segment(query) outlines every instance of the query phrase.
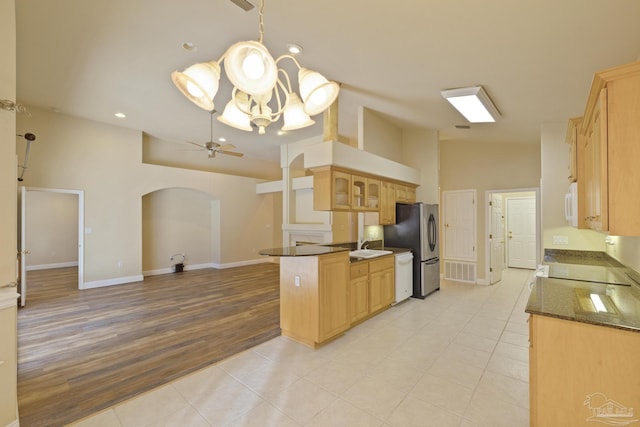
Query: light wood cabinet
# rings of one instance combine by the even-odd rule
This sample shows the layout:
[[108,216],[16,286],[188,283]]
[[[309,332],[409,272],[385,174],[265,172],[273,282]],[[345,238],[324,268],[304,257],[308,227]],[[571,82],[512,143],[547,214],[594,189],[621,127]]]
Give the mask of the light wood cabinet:
[[585,136],[584,163],[584,192],[585,200],[583,217],[587,227],[597,230],[607,230],[608,225],[607,210],[607,157],[606,108],[606,89],[602,89]]
[[389,255],[365,261],[360,261],[351,265],[350,274],[349,300],[350,312],[350,320],[353,325],[373,314],[389,307],[395,300],[395,256]]
[[282,334],[306,345],[314,347],[344,332],[350,326],[348,300],[349,264],[349,255],[347,251],[317,256],[280,257],[280,319]]
[[380,180],[365,177],[357,175],[351,175],[351,211],[379,211],[380,186]]
[[328,168],[314,171],[314,210],[339,211],[350,211],[351,207],[352,189],[351,174],[341,171]]
[[395,202],[416,203],[416,186],[408,184],[401,184],[384,180],[375,176],[369,176],[365,174],[358,174],[331,167],[313,169],[314,179],[314,210],[326,211],[373,212],[379,212],[379,221],[381,225],[395,224]]
[[372,211],[379,211],[380,205],[380,194],[381,180],[372,178],[367,178],[367,210]]
[[396,184],[395,195],[396,193],[396,202],[401,203],[406,203],[410,204],[416,202],[416,187],[409,185]]
[[577,165],[578,157],[578,147],[579,143],[583,143],[583,141],[579,141],[580,134],[579,129],[582,122],[582,117],[575,118],[570,118],[566,138],[566,142],[569,146],[568,180],[575,183],[578,179],[578,169]]
[[393,255],[377,259],[369,261],[369,312],[373,313],[389,306],[395,301],[394,259]]
[[369,313],[369,262],[358,262],[351,265],[350,270],[349,302],[350,310],[350,322],[355,323],[367,317]]
[[396,202],[395,188],[395,184],[388,182],[383,181],[381,184],[381,198],[379,218],[379,223],[382,225],[388,225],[395,224],[396,222],[395,206]]
[[[559,426],[580,426],[593,424],[589,421],[604,421],[608,410],[618,412],[610,420],[621,421],[638,418],[636,414],[632,417],[623,417],[626,408],[632,412],[640,408],[640,333],[631,331],[531,314],[529,322],[530,332],[530,422],[532,427]],[[591,418],[599,412],[601,417]]]
[[[596,73],[589,96],[583,122],[580,131],[585,139],[585,145],[583,150],[578,149],[578,172],[584,168],[584,181],[578,173],[578,185],[580,197],[584,198],[581,212],[579,204],[579,214],[586,226],[597,230],[608,231],[613,235],[640,236],[640,217],[637,213],[638,183],[640,179],[640,122],[640,61]],[[581,150],[585,155],[580,158]]]

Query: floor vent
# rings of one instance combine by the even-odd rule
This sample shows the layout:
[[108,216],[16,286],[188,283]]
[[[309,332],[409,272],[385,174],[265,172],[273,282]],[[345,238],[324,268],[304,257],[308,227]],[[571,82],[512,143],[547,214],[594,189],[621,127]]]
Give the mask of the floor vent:
[[455,261],[448,261],[444,260],[444,279],[449,280],[458,281],[472,283],[476,283],[476,264],[474,263]]

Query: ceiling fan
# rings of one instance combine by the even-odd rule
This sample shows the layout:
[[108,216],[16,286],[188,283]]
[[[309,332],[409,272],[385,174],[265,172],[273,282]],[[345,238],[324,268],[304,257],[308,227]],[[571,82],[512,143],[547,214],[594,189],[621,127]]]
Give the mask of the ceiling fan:
[[207,143],[201,144],[189,141],[185,141],[185,142],[199,147],[204,150],[208,151],[208,158],[215,158],[217,153],[239,157],[241,157],[245,154],[239,152],[229,151],[237,147],[232,144],[226,144],[222,145],[218,143],[213,141],[213,116],[216,111],[214,110],[210,113],[211,123],[210,139]]

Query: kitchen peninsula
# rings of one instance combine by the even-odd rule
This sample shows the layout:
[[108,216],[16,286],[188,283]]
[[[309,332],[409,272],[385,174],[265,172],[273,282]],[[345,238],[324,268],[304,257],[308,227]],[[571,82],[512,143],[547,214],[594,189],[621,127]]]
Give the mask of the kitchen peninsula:
[[633,408],[640,409],[640,287],[637,283],[637,273],[617,263],[586,256],[573,256],[553,257],[557,262],[548,263],[551,258],[544,256],[549,268],[548,277],[538,277],[533,285],[526,309],[529,314],[530,339],[530,402],[531,426],[568,425],[584,425],[591,420],[614,425],[626,425],[638,420]]
[[296,246],[261,250],[259,254],[280,257],[280,324],[282,335],[308,346],[314,348],[336,338],[354,325],[390,307],[394,300],[395,291],[394,274],[394,258],[393,250],[371,259],[350,258],[351,247],[311,245]]

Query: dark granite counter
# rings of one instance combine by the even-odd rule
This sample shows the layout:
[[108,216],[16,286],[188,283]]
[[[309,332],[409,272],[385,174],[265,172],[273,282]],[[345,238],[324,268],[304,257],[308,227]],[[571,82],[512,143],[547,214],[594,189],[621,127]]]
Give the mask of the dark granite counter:
[[543,262],[548,263],[554,263],[577,264],[596,266],[615,267],[623,267],[623,265],[619,262],[604,252],[592,251],[571,250],[553,249],[545,249]]
[[339,252],[349,251],[349,248],[324,246],[316,245],[304,245],[300,246],[293,246],[278,248],[263,249],[259,251],[260,255],[284,257],[305,256],[315,256]]
[[581,281],[538,277],[533,287],[525,311],[531,314],[549,316],[563,319],[640,332],[640,288],[636,285],[625,286]]
[[[349,251],[355,250],[357,246],[357,242],[345,242],[341,243],[312,244],[279,248],[264,249],[259,251],[260,255],[284,257],[299,256],[314,256],[338,252]],[[383,250],[391,251],[393,255],[399,253],[410,252],[411,250],[406,248],[386,247],[382,246],[380,241],[373,241],[371,245],[370,249]],[[376,258],[370,258],[350,257],[350,262],[354,262],[367,261]]]
[[549,249],[545,249],[544,263],[549,265],[548,277],[538,277],[533,286],[525,311],[534,314],[640,332],[640,289],[638,273],[626,267],[604,252]]

